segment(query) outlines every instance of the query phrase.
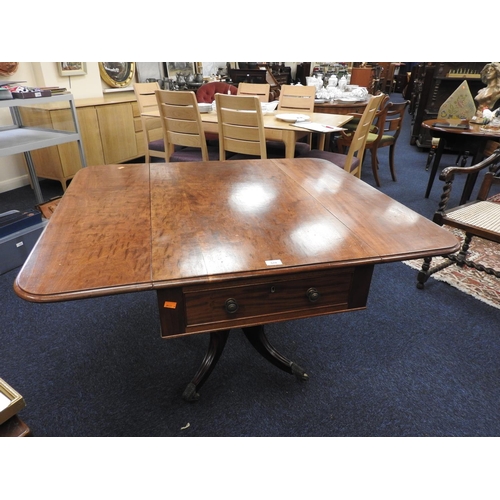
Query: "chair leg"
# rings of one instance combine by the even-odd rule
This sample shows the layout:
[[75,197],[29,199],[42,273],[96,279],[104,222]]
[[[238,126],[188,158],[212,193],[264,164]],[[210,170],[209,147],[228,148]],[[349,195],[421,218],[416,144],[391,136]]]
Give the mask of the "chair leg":
[[[465,151],[463,155],[462,160],[460,165],[461,167],[465,167],[466,166],[469,155],[470,154],[469,151]],[[457,160],[457,166],[458,164],[458,158]]]
[[466,233],[465,236],[462,246],[459,252],[456,257],[456,263],[459,267],[463,267],[465,265],[466,259],[469,249],[470,243],[473,237],[470,233]]
[[425,257],[421,268],[417,275],[417,288],[419,289],[423,289],[426,282],[430,276],[430,272],[429,272],[432,260],[432,257]]
[[436,152],[436,148],[435,147],[431,147],[427,160],[426,167],[425,165],[425,170],[428,171],[430,166],[432,163],[434,156]]
[[478,271],[500,278],[500,271],[490,267],[487,267],[481,263],[477,263],[471,260],[467,260],[467,256],[469,252],[470,245],[473,235],[467,232],[466,231],[464,240],[461,248],[458,254],[449,257],[455,264],[461,267],[467,266],[467,267],[476,269]]
[[441,264],[431,267],[432,257],[425,257],[421,268],[417,275],[417,285],[416,285],[418,289],[424,289],[425,284],[430,276],[454,264],[455,261],[452,258],[452,256],[441,256],[445,258],[444,259]]
[[394,158],[395,152],[395,145],[391,145],[389,151],[389,161],[391,176],[393,181],[396,182],[397,180],[395,172]]
[[378,162],[377,151],[372,149],[371,151],[370,149],[372,163],[372,167],[373,173],[375,180],[377,186],[380,187],[381,185],[378,173]]

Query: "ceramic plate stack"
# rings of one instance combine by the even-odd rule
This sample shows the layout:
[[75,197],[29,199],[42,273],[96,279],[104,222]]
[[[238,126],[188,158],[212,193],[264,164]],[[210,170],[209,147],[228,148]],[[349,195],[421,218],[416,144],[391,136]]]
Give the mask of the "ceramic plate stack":
[[278,114],[277,113],[276,118],[283,121],[292,123],[297,122],[301,122],[310,120],[310,118],[308,115],[300,114],[291,114],[285,113],[283,114]]
[[207,113],[211,111],[212,109],[212,104],[210,103],[198,103],[198,105],[200,113]]
[[269,113],[274,111],[278,105],[279,101],[273,101],[271,102],[263,102],[261,103],[262,109],[263,114]]

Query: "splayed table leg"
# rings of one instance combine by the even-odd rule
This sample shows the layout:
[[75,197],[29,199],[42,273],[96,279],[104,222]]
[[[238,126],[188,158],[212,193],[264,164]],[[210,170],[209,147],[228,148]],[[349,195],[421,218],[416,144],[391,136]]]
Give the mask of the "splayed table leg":
[[199,398],[198,390],[206,381],[215,367],[221,355],[226,344],[229,333],[228,329],[223,331],[211,332],[209,344],[207,351],[200,367],[191,382],[187,386],[182,396],[185,401],[197,401]]
[[308,380],[309,376],[305,372],[300,366],[285,357],[274,348],[266,337],[263,326],[256,326],[252,327],[247,327],[243,328],[243,332],[254,348],[266,359],[274,365],[282,370],[295,376],[300,380]]

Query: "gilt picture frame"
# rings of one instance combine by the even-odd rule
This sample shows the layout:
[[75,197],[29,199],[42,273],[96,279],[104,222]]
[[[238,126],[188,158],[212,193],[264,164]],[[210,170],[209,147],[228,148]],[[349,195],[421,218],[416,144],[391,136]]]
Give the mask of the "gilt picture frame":
[[73,76],[86,75],[87,71],[86,62],[57,62],[58,68],[60,76]]
[[116,88],[126,87],[130,84],[134,77],[135,71],[135,62],[98,62],[101,79],[111,87]]

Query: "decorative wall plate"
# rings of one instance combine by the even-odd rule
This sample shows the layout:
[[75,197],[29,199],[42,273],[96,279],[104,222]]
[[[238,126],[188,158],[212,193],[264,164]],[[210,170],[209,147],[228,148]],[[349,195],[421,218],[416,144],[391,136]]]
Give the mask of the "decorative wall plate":
[[118,88],[128,86],[134,77],[135,69],[135,62],[99,62],[99,67],[101,79],[111,87]]
[[0,75],[5,76],[10,76],[14,74],[17,71],[19,63],[17,62],[0,62]]

